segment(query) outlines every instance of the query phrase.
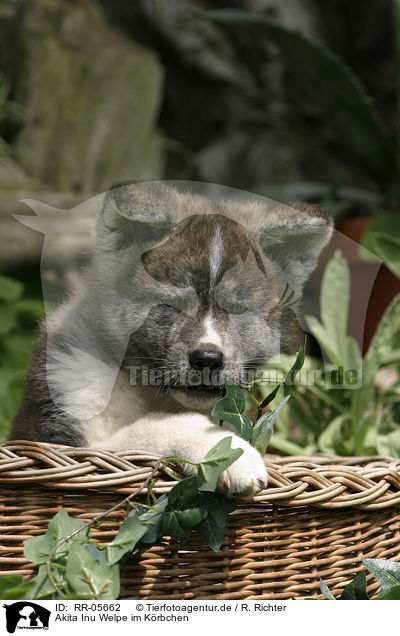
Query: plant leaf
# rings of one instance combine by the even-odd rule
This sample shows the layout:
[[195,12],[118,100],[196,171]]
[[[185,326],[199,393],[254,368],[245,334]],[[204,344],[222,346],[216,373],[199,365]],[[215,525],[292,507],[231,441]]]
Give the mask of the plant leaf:
[[83,598],[99,600],[102,599],[117,599],[120,591],[119,565],[99,565],[82,544],[75,542],[70,546],[67,563],[66,574],[67,579],[73,591]]
[[118,562],[126,555],[133,551],[136,545],[146,532],[147,528],[142,523],[139,517],[138,512],[136,514],[129,516],[121,525],[116,536],[114,538],[106,547],[106,560],[108,564],[112,565]]
[[213,447],[199,464],[198,471],[198,489],[201,491],[215,491],[217,486],[218,480],[222,472],[228,468],[232,464],[244,453],[242,448],[231,449],[232,436],[224,438]]
[[390,591],[392,587],[400,585],[400,563],[388,560],[380,559],[364,559],[363,563],[370,573],[378,580],[381,585],[381,588],[378,597],[379,598]]
[[218,551],[220,548],[223,540],[225,529],[227,515],[235,510],[236,504],[234,500],[214,493],[211,500],[211,495],[208,499],[207,504],[207,517],[196,527],[196,531],[202,536],[207,543],[214,551]]
[[400,585],[394,585],[390,590],[390,591],[385,594],[381,596],[380,595],[378,600],[400,600]]
[[395,181],[399,172],[398,162],[394,150],[385,133],[380,118],[357,78],[343,60],[330,50],[321,42],[285,27],[276,21],[264,16],[227,9],[211,11],[201,14],[204,18],[225,26],[248,29],[263,34],[279,48],[286,62],[290,67],[298,82],[336,127],[344,143],[359,159],[370,174],[381,184],[388,184]]
[[142,544],[155,544],[162,535],[162,518],[168,503],[168,498],[164,493],[158,500],[151,509],[140,515],[140,521],[145,526],[146,530],[145,534],[142,537],[137,547],[142,547]]
[[[50,599],[58,597],[56,590],[48,577],[47,566],[45,565],[40,565],[36,576],[32,580],[34,584],[31,593],[31,599]],[[68,586],[65,574],[65,568],[64,570],[53,565],[52,570],[52,575],[57,585],[65,592]]]
[[281,411],[292,396],[288,395],[279,404],[274,412],[268,411],[257,421],[253,429],[253,432],[251,440],[251,445],[255,447],[261,455],[264,455],[273,433],[275,423]]
[[[212,492],[200,492],[197,487],[197,477],[189,477],[176,484],[169,493],[167,507],[163,519],[163,531],[184,540],[190,535],[192,529],[196,529],[214,550],[219,549],[223,538],[226,516],[236,508],[236,503],[222,495]],[[179,512],[188,513],[180,515]]]
[[382,317],[380,321],[374,336],[371,342],[365,360],[373,362],[376,367],[378,367],[382,359],[393,350],[394,340],[398,332],[400,323],[400,295],[399,293],[392,301]]
[[332,593],[329,589],[328,587],[322,579],[321,577],[320,579],[320,588],[321,592],[327,600],[336,600]]
[[366,577],[365,572],[359,572],[352,582],[349,583],[344,589],[339,599],[340,600],[370,600],[366,590]]
[[286,396],[290,394],[292,385],[294,384],[295,377],[304,365],[305,357],[305,344],[300,346],[299,351],[297,352],[295,361],[293,365],[287,374],[284,383],[284,395]]
[[13,574],[11,575],[4,575],[0,576],[0,599],[5,600],[24,599],[29,598],[29,593],[34,586],[34,580],[30,579],[24,580],[20,574]]
[[[25,540],[24,545],[24,556],[31,562],[39,565],[46,563],[50,552],[59,541],[84,525],[84,522],[75,519],[69,516],[65,510],[61,509],[52,519],[49,523],[46,533],[43,535]],[[90,528],[86,528],[73,537],[72,541],[81,541],[90,535]],[[57,549],[53,558],[57,558],[67,553],[69,548],[67,541]]]
[[23,292],[24,287],[22,283],[18,281],[0,274],[0,299],[7,302],[11,302],[16,300],[20,298]]
[[236,430],[241,437],[247,441],[251,440],[252,430],[252,424],[249,418],[243,414],[245,407],[245,402],[242,390],[237,386],[230,382],[226,382],[225,386],[226,390],[226,395],[215,404],[212,413],[213,416],[230,423],[234,425]]

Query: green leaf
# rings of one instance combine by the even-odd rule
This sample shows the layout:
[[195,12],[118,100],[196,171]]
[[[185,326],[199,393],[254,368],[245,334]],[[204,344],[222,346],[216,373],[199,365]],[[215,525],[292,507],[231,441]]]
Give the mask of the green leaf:
[[264,455],[273,433],[274,425],[281,411],[292,396],[288,395],[279,404],[274,412],[268,411],[257,421],[253,429],[253,432],[251,440],[251,445],[255,447],[261,455]]
[[275,398],[279,390],[281,385],[279,384],[278,384],[273,391],[268,394],[262,401],[259,408],[261,411],[271,403]]
[[199,464],[198,471],[198,480],[197,482],[199,491],[215,491],[217,486],[218,480],[222,472],[228,468],[232,464],[244,453],[242,448],[231,449],[232,436],[224,438],[213,447]]
[[[36,576],[32,580],[34,585],[31,591],[31,599],[48,599],[59,598],[59,595],[48,577],[47,566],[45,565],[40,565]],[[68,587],[67,581],[65,575],[65,569],[60,568],[53,564],[52,571],[52,575],[57,585],[64,593],[67,591]]]
[[16,300],[21,297],[24,287],[22,283],[18,281],[0,274],[0,299],[7,302],[11,302]]
[[119,565],[101,565],[96,562],[84,546],[76,542],[71,545],[68,556],[66,572],[66,576],[69,584],[74,592],[78,594],[82,598],[99,600],[104,599],[109,599],[116,600],[119,596],[120,590],[119,569]]
[[352,582],[347,585],[340,596],[339,600],[369,600],[366,589],[366,577],[365,572],[359,572]]
[[291,441],[276,432],[270,441],[270,446],[286,454],[291,455],[304,455],[311,454],[316,451],[316,446],[312,444],[308,446],[302,446]]
[[206,503],[207,516],[196,528],[197,531],[214,551],[218,551],[221,547],[224,535],[227,515],[235,510],[236,504],[234,500],[214,493],[210,495]]
[[400,277],[400,239],[394,236],[383,233],[374,233],[373,240],[376,253],[384,262],[386,266],[390,269],[395,276]]
[[183,541],[189,537],[193,529],[202,521],[206,518],[208,512],[204,509],[199,507],[193,507],[183,510],[170,510],[165,513],[162,520],[163,528],[163,533]]
[[242,390],[237,386],[230,382],[226,382],[225,386],[226,390],[226,395],[215,404],[212,413],[213,416],[230,423],[234,425],[236,430],[241,437],[247,441],[251,440],[252,432],[252,424],[249,418],[243,414],[245,407],[245,402]]
[[16,313],[14,305],[0,305],[0,337],[3,337],[9,334],[17,325]]
[[342,429],[344,423],[350,420],[350,415],[348,413],[337,416],[329,423],[318,437],[318,447],[321,452],[328,454],[336,454],[338,451],[338,444],[343,440]]
[[400,457],[400,430],[395,430],[390,432],[382,434],[377,433],[377,453],[384,456],[397,458]]
[[322,579],[321,577],[320,579],[320,588],[321,592],[327,600],[336,600],[332,593],[329,589],[328,587]]
[[292,71],[297,81],[313,100],[323,111],[332,124],[336,126],[344,144],[362,163],[367,171],[381,184],[388,184],[394,182],[398,176],[399,168],[395,152],[384,131],[382,123],[372,103],[358,80],[344,61],[321,42],[286,27],[274,20],[264,16],[227,9],[206,12],[202,17],[225,26],[251,30],[263,34],[280,49],[282,55]]
[[17,301],[14,305],[14,307],[20,321],[25,324],[29,324],[36,323],[39,319],[43,317],[45,312],[44,305],[42,301],[27,299]]
[[380,559],[364,559],[363,563],[370,573],[378,580],[381,585],[381,588],[378,597],[379,598],[390,591],[392,587],[400,585],[400,563],[388,560]]
[[29,599],[29,593],[32,589],[34,585],[34,579],[26,579],[24,580],[20,574],[13,574],[11,575],[4,575],[0,576],[0,599],[5,600]]
[[[223,536],[227,514],[235,509],[236,503],[222,495],[210,492],[202,492],[197,489],[197,477],[189,477],[176,484],[170,492],[168,498],[168,504],[163,519],[163,529],[166,534],[173,532],[176,537],[184,540],[189,536],[192,529],[196,529],[215,551],[220,548]],[[187,515],[178,515],[180,511],[184,512],[188,511]]]
[[121,525],[117,534],[111,542],[106,547],[106,560],[108,564],[112,565],[120,561],[123,557],[131,552],[139,541],[145,534],[147,529],[145,525],[144,526],[139,518],[138,512],[136,514],[129,516]]
[[[69,516],[65,510],[61,509],[51,520],[45,535],[43,535],[25,540],[24,545],[24,557],[35,564],[46,564],[50,552],[59,541],[84,525],[84,522],[75,519]],[[67,541],[57,549],[54,555],[55,559],[61,556],[65,556],[69,548]],[[77,533],[73,538],[74,541],[81,541],[85,539],[90,535],[90,528],[86,528],[81,532]]]
[[350,276],[349,267],[340,250],[336,250],[333,258],[327,264],[323,277],[321,287],[321,320],[325,328],[336,336],[335,338],[338,345],[340,344],[340,339],[346,337],[347,333],[348,314],[348,310],[350,298]]
[[334,337],[334,334],[328,332],[319,320],[313,316],[307,315],[305,318],[307,326],[310,332],[317,340],[320,345],[325,351],[333,363],[337,364],[339,367],[342,363],[340,353],[338,349],[338,344]]
[[197,486],[197,477],[187,477],[173,487],[168,496],[168,503],[164,514],[162,518],[162,523],[163,533],[172,536],[181,540],[185,540],[190,535],[192,530],[206,517],[206,512],[203,507],[202,493],[199,492]]
[[168,503],[168,498],[164,493],[158,500],[151,509],[140,515],[140,521],[145,526],[146,530],[145,534],[142,536],[139,548],[143,544],[155,544],[162,535],[162,518]]
[[400,600],[400,585],[396,585],[391,588],[390,591],[385,594],[381,596],[376,600]]
[[287,374],[284,384],[284,395],[286,396],[290,394],[296,376],[303,366],[305,359],[305,344],[300,347],[298,352],[297,352],[295,361],[293,365]]
[[334,363],[347,369],[351,368],[349,356],[354,363],[354,343],[347,340],[347,333],[348,313],[350,298],[350,279],[349,266],[338,249],[333,258],[328,262],[322,279],[320,304],[321,322],[311,316],[305,317],[308,327]]
[[393,300],[385,312],[380,321],[374,336],[371,342],[365,359],[372,362],[377,368],[380,364],[381,360],[393,350],[395,338],[397,335],[400,323],[400,293]]

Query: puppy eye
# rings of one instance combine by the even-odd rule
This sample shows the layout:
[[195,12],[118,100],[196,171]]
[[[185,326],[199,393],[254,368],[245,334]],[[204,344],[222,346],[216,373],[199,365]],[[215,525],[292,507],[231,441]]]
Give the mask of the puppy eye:
[[178,298],[171,298],[163,300],[160,304],[161,307],[175,310],[176,311],[181,312],[187,310],[189,304],[187,300],[187,299],[176,297]]
[[243,314],[248,311],[247,307],[238,303],[226,303],[226,307],[225,307],[228,312],[235,315],[239,315]]
[[159,303],[159,306],[165,309],[172,309],[176,311],[183,311],[173,304],[172,305],[172,301],[168,301],[170,302],[163,302]]

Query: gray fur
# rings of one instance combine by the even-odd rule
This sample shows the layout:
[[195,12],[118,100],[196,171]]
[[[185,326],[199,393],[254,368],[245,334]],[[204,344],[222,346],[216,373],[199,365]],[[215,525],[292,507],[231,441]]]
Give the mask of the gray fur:
[[[74,395],[66,395],[79,378],[71,370],[70,383],[62,367],[78,351],[94,362],[94,368],[81,368],[83,386],[88,376],[95,377],[97,360],[100,368],[109,369],[113,381],[129,372],[129,367],[146,366],[160,369],[162,387],[132,387],[132,391],[147,391],[151,404],[162,403],[164,410],[181,412],[183,406],[201,411],[209,410],[211,400],[226,380],[238,381],[250,367],[255,368],[280,351],[289,349],[298,329],[295,301],[299,300],[304,285],[332,231],[330,217],[318,209],[307,207],[294,208],[249,196],[243,200],[230,196],[208,197],[162,183],[120,185],[108,192],[97,225],[97,247],[82,291],[48,319],[47,338],[42,334],[30,371],[23,403],[15,421],[11,437],[78,445],[89,444],[78,406],[73,405]],[[222,348],[225,366],[211,382],[216,392],[188,389],[187,380],[191,372],[188,355],[204,339],[210,337],[209,348]],[[99,415],[104,407],[101,402],[90,415]],[[58,383],[59,378],[65,378],[65,385]]]

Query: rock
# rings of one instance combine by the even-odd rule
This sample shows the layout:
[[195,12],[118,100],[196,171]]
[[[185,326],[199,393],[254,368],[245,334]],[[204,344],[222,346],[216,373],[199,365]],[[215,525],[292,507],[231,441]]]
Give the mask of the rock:
[[14,99],[25,107],[25,124],[16,141],[14,149],[16,158],[28,175],[41,181],[50,189],[75,192],[96,192],[108,189],[112,183],[126,179],[160,178],[162,171],[162,138],[155,125],[160,103],[162,87],[162,70],[155,54],[144,48],[131,42],[107,25],[100,12],[88,3],[73,3],[56,0],[32,0],[28,2],[16,2],[13,27],[15,35],[15,54],[20,61],[14,76]]

